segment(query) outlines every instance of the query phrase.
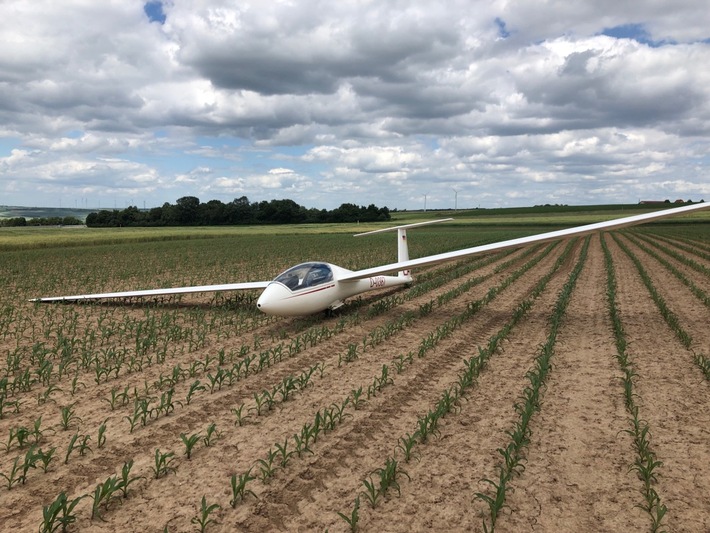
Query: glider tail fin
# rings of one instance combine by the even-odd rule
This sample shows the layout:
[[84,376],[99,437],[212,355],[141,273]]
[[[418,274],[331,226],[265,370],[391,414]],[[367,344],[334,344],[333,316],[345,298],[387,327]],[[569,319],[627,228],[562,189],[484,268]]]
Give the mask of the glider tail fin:
[[[397,227],[398,251],[398,262],[403,262],[409,260],[409,255],[407,239],[407,232],[405,227]],[[404,270],[398,272],[398,278],[411,278],[411,274],[410,270]]]
[[[384,232],[397,231],[397,244],[398,262],[409,261],[409,255],[407,237],[407,229],[417,227],[453,220],[452,218],[448,218],[416,223],[381,229],[363,233],[357,234],[355,236],[360,236]],[[411,272],[408,270],[398,271],[398,277],[411,277]]]

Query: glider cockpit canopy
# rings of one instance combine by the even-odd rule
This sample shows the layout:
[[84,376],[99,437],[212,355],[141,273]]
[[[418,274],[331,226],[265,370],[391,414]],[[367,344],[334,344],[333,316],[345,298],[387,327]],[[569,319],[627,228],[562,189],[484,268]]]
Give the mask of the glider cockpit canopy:
[[292,291],[315,287],[328,282],[333,281],[333,274],[331,266],[327,263],[313,262],[307,262],[295,266],[287,270],[274,279],[274,281],[282,284]]

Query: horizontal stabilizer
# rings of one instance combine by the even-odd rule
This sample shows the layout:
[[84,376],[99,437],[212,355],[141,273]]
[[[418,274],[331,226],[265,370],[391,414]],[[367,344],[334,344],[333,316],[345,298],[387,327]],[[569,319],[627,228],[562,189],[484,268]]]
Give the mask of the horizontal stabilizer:
[[50,302],[73,301],[120,298],[145,297],[207,292],[216,292],[238,290],[263,289],[271,282],[267,281],[259,281],[257,282],[251,282],[228,284],[198,286],[175,288],[168,288],[106,293],[54,297],[36,298],[29,301],[38,302]]
[[429,225],[442,222],[450,221],[455,220],[452,218],[448,218],[444,219],[440,219],[398,226],[385,228],[357,234],[353,235],[356,237],[378,233],[395,231],[403,229],[407,229],[412,228]]

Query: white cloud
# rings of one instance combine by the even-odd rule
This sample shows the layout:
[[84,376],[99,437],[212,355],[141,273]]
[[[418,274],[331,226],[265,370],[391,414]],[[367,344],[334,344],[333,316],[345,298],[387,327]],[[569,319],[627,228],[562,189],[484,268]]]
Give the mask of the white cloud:
[[[288,195],[303,205],[332,208],[345,201],[417,208],[426,187],[430,205],[451,206],[455,186],[460,206],[485,200],[488,206],[546,202],[553,197],[571,203],[638,200],[637,196],[666,195],[670,183],[696,197],[707,191],[710,138],[710,11],[694,0],[645,2],[642,14],[635,5],[616,2],[501,0],[485,4],[465,0],[443,3],[433,0],[369,2],[277,2],[193,0],[163,2],[164,24],[148,20],[141,1],[91,3],[7,0],[0,4],[0,48],[12,51],[0,57],[0,190],[15,203],[56,202],[58,195],[91,189],[98,196],[104,191],[127,199],[140,195],[153,205],[188,195],[248,194],[252,200]],[[630,38],[605,36],[614,29]]]

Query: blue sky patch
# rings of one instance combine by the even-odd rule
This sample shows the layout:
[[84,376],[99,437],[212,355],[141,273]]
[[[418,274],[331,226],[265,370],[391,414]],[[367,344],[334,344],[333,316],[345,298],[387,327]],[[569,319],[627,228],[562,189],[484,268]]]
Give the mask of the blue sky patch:
[[631,24],[626,24],[604,29],[600,34],[620,39],[630,39],[654,47],[659,47],[668,43],[664,41],[657,41],[653,40],[643,24],[635,23]]
[[161,1],[156,0],[152,0],[144,4],[144,10],[146,14],[151,22],[158,22],[161,24],[165,24],[166,17],[163,11],[163,6]]
[[498,35],[503,38],[506,38],[510,36],[510,32],[507,30],[505,21],[500,18],[496,17],[494,21],[496,25],[498,28]]

